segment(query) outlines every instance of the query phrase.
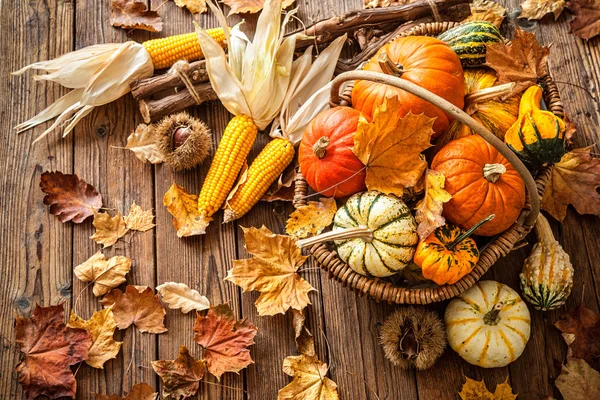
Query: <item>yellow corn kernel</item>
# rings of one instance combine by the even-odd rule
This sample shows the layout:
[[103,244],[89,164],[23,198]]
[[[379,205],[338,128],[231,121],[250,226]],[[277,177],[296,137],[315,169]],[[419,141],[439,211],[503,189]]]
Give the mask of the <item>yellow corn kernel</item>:
[[239,186],[233,196],[226,204],[225,209],[224,222],[229,222],[241,217],[249,211],[259,200],[266,192],[270,186],[292,161],[295,153],[294,146],[289,140],[281,138],[276,138],[267,144],[248,169],[246,181]]
[[258,132],[258,128],[250,117],[245,115],[238,115],[233,118],[226,127],[201,190],[198,201],[199,213],[204,217],[211,217],[221,206],[234,185],[236,179],[243,166],[255,140]]
[[[203,58],[203,54],[200,47],[196,33],[184,34],[150,40],[142,43],[150,55],[155,69],[160,69],[169,68],[179,60],[193,61]],[[212,38],[224,47],[226,47],[226,39],[222,27],[205,30]]]

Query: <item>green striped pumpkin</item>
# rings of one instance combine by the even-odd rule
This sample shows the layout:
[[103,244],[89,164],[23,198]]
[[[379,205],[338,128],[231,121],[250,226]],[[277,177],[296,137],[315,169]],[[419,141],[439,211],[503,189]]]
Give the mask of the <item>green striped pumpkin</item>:
[[358,238],[335,241],[340,258],[345,262],[357,273],[368,276],[383,277],[395,274],[405,268],[412,260],[418,240],[416,231],[417,225],[409,209],[403,201],[392,195],[387,195],[374,191],[369,191],[356,194],[349,198],[346,204],[338,210],[335,216],[333,231],[340,231],[346,229],[364,227],[369,228],[372,232],[372,237],[366,238]]
[[481,66],[486,62],[486,43],[498,43],[504,40],[500,32],[496,26],[491,23],[484,21],[473,21],[464,23],[446,31],[438,36],[438,38],[448,44],[459,57],[464,68]]

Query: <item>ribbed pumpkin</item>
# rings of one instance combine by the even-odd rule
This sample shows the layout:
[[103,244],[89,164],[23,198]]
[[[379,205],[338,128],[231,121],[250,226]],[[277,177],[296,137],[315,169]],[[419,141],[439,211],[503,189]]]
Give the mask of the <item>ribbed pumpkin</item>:
[[451,301],[445,311],[445,322],[448,342],[452,349],[469,363],[485,368],[492,368],[503,367],[516,360],[522,353],[530,337],[531,326],[529,310],[516,291],[505,285],[494,281],[480,281]]
[[489,22],[485,21],[471,21],[459,25],[446,31],[438,36],[438,38],[448,44],[459,57],[463,67],[475,67],[483,65],[486,60],[486,43],[498,43],[504,40],[500,32],[496,26]]
[[549,111],[541,110],[540,105],[542,97],[542,89],[538,86],[532,86],[526,90],[521,99],[520,103],[518,120],[509,128],[505,136],[505,142],[525,164],[532,168],[539,168],[560,161],[565,152],[565,138],[566,126],[564,121]]
[[415,220],[406,204],[394,196],[372,191],[356,194],[348,199],[347,203],[336,212],[332,233],[340,232],[356,228],[367,228],[367,233],[361,237],[344,240],[336,240],[337,251],[341,259],[345,262],[356,272],[363,275],[381,277],[393,275],[407,266],[412,260],[418,240]]
[[431,162],[431,168],[442,173],[446,178],[445,189],[454,197],[444,205],[443,215],[452,223],[467,230],[489,215],[495,214],[494,220],[482,226],[475,231],[475,235],[491,236],[501,233],[510,227],[517,219],[525,204],[526,196],[524,182],[518,173],[502,155],[491,145],[478,135],[470,135],[450,142],[440,149]]
[[[462,110],[464,99],[463,71],[458,56],[444,43],[440,40],[435,38],[422,36],[410,36],[397,39],[381,47],[374,57],[364,66],[364,70],[395,75],[414,83],[447,100]],[[388,85],[366,81],[356,81],[352,93],[352,106],[363,113],[367,119],[371,119],[377,107],[382,104],[385,98],[394,95],[399,97],[401,106],[397,111],[402,117],[410,111],[417,114],[422,113],[432,118],[436,118],[433,128],[438,135],[446,130],[451,120],[450,116],[443,111],[424,100],[403,90]]]
[[523,269],[520,275],[520,283],[523,296],[535,309],[545,311],[554,309],[563,305],[570,294],[573,284],[573,269],[569,256],[555,239],[547,219],[539,213],[535,226],[535,230],[538,240],[529,256],[525,261]]
[[349,196],[365,189],[365,173],[364,166],[351,150],[354,145],[354,135],[357,129],[360,112],[350,107],[337,107],[323,111],[317,115],[305,130],[298,152],[298,158],[301,171],[310,187],[326,196],[340,198]]

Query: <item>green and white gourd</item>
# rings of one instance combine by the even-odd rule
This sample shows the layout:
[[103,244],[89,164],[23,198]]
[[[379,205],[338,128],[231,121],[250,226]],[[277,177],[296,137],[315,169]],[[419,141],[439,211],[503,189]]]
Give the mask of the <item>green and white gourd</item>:
[[473,21],[461,24],[439,35],[438,38],[450,46],[454,52],[458,55],[464,68],[469,67],[477,67],[486,63],[486,44],[499,43],[505,40],[496,26],[489,22],[485,21]]

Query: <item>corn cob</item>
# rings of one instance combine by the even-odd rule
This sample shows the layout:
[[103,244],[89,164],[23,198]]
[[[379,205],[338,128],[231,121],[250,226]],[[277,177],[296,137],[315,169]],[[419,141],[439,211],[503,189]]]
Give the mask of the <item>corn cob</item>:
[[198,201],[199,212],[202,218],[208,223],[211,219],[210,217],[220,208],[234,184],[237,177],[244,164],[257,135],[258,129],[251,117],[244,115],[237,115],[230,121],[225,130],[218,147],[208,173],[201,190]]
[[278,176],[282,173],[292,160],[295,153],[294,146],[289,140],[282,138],[276,138],[269,142],[249,167],[246,181],[239,186],[225,207],[224,222],[229,222],[239,218],[248,212],[259,200],[265,193]]
[[[142,43],[145,48],[150,55],[155,69],[162,69],[170,67],[178,61],[181,60],[191,61],[203,58],[203,54],[199,44],[196,32],[192,33],[177,35],[168,37],[149,40]],[[205,31],[222,46],[226,46],[226,39],[222,28],[213,28]]]

